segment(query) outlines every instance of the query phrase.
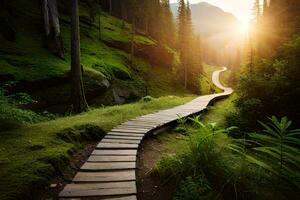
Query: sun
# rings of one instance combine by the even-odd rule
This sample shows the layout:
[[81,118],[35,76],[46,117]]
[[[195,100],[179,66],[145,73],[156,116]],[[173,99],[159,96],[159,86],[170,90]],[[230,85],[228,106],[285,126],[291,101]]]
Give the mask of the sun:
[[239,32],[242,34],[246,34],[249,32],[250,26],[250,22],[248,20],[244,20],[240,22],[239,27]]

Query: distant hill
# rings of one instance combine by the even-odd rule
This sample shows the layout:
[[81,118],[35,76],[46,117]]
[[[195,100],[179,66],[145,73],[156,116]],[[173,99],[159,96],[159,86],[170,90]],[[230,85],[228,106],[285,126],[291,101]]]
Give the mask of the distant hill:
[[[197,4],[191,4],[192,17],[194,30],[201,35],[202,38],[208,38],[211,42],[218,47],[223,46],[228,43],[228,40],[232,39],[233,32],[237,30],[237,27],[239,22],[237,18],[232,14],[224,11],[218,7],[217,7],[205,2],[202,2]],[[178,5],[179,4],[175,3],[171,5],[171,9],[174,16],[177,17],[177,12]]]
[[[194,28],[197,32],[201,33],[202,36],[210,36],[210,35],[222,32],[227,31],[232,28],[237,26],[238,22],[237,18],[232,14],[224,11],[218,7],[217,7],[205,2],[200,2],[202,3],[195,4],[191,4],[192,17],[193,21]],[[176,18],[177,14],[177,11],[178,5],[179,4],[175,3],[171,5],[172,12]]]

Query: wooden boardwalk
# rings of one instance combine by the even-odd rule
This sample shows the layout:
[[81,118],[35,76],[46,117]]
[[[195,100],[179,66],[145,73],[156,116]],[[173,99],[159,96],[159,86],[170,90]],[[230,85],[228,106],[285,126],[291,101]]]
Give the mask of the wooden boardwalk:
[[230,88],[227,88],[221,85],[219,78],[220,73],[227,70],[224,68],[213,73],[212,79],[214,84],[224,92],[216,94],[201,96],[186,104],[169,109],[146,115],[136,118],[121,124],[110,131],[101,141],[81,168],[74,178],[71,184],[67,184],[64,189],[60,192],[59,197],[62,199],[88,199],[94,197],[98,199],[113,200],[136,200],[136,171],[135,173],[138,148],[144,137],[157,129],[176,120],[180,117],[186,117],[200,112],[207,108],[210,102],[220,97],[224,97],[229,95],[234,91]]

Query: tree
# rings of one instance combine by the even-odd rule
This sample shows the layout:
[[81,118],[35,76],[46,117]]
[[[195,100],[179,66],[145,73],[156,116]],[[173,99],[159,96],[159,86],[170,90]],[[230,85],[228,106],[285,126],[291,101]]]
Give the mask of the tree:
[[112,11],[113,7],[112,0],[109,0],[109,12],[112,16]]
[[162,24],[161,29],[162,27],[162,41],[163,41],[167,44],[172,47],[174,47],[175,39],[176,28],[175,27],[173,15],[171,11],[170,4],[169,0],[163,0],[161,1],[162,13],[162,19],[161,17]]
[[185,89],[187,89],[188,81],[189,67],[195,63],[190,63],[194,61],[194,59],[190,57],[193,55],[193,52],[190,52],[191,47],[192,43],[193,37],[192,23],[190,6],[189,1],[187,1],[186,14],[186,20],[185,29],[186,34],[185,53],[184,59],[186,59],[184,68],[185,74],[185,85],[184,83]]
[[186,88],[186,62],[185,64],[186,60],[186,38],[186,6],[184,0],[179,0],[178,5],[179,3],[178,10],[178,18],[177,16],[178,24],[178,44],[177,44],[180,54],[181,61],[181,65],[183,69],[180,70],[180,74],[182,71],[184,75],[184,85]]
[[57,7],[57,3],[56,0],[43,0],[41,1],[42,5],[42,11],[45,31],[47,44],[49,50],[53,53],[61,58],[64,58],[63,41],[61,35],[59,19],[59,15]]
[[78,0],[71,0],[71,77],[72,81],[71,88],[71,99],[72,103],[71,108],[73,113],[80,113],[78,112],[84,111],[88,109],[88,105],[86,101],[84,91],[82,77],[82,70],[80,62],[80,36],[79,25],[78,4]]

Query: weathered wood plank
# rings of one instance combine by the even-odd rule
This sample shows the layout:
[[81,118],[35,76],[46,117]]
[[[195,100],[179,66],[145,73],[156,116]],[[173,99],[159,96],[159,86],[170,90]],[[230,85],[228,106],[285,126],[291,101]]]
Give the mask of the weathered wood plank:
[[121,128],[127,127],[131,128],[140,127],[146,129],[150,128],[154,128],[155,126],[156,125],[141,124],[131,124],[133,123],[125,124],[126,123],[122,124],[116,127],[123,127]]
[[121,150],[97,150],[97,149],[93,151],[92,154],[93,155],[119,155],[117,156],[122,155],[131,155],[136,156],[137,154],[137,150],[123,150],[125,149]]
[[113,143],[104,143],[102,142],[98,144],[96,148],[101,149],[125,149],[123,150],[128,149],[136,149],[138,148],[138,144],[129,144]]
[[122,170],[122,171],[102,172],[78,172],[75,176],[73,180],[73,182],[109,182],[128,181],[136,181],[135,170]]
[[130,169],[135,169],[136,167],[136,163],[134,162],[110,162],[100,163],[90,162],[86,162],[81,168],[81,170],[88,171],[94,171],[109,170],[113,170]]
[[139,144],[141,140],[134,140],[118,139],[105,139],[105,138],[101,140],[101,143],[112,143],[127,144]]
[[136,137],[144,137],[145,135],[146,134],[132,133],[126,133],[114,132],[110,132],[105,135],[109,135],[124,136],[128,136],[131,137],[129,136]]
[[129,181],[125,182],[118,182],[98,183],[94,183],[74,184],[67,184],[64,189],[59,195],[59,197],[83,197],[102,196],[106,196],[125,195],[136,194],[136,185],[135,181]]
[[147,131],[151,130],[153,128],[144,128],[140,126],[136,126],[132,127],[128,126],[118,126],[116,127],[115,128],[115,129],[119,129],[132,130]]
[[136,160],[136,156],[99,156],[91,155],[88,160],[88,162],[135,162]]
[[111,135],[107,135],[103,138],[106,139],[119,139],[134,140],[141,140],[144,138],[142,137],[135,137],[125,136]]
[[148,132],[148,129],[147,131],[145,130],[135,130],[121,129],[112,129],[112,132],[116,132],[127,133],[144,133],[144,134]]

